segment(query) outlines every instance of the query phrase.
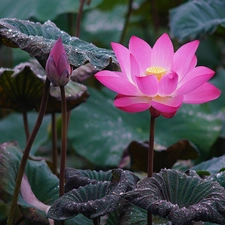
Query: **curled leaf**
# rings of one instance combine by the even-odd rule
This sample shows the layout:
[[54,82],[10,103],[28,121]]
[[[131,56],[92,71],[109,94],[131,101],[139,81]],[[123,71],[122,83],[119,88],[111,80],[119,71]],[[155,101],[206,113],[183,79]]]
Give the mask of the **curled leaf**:
[[76,82],[82,82],[93,75],[97,72],[97,69],[89,63],[88,63],[84,65],[83,65],[72,71],[71,77],[71,81],[72,80]]
[[[35,109],[38,111],[40,106],[43,90],[45,79],[46,78],[45,71],[40,65],[37,61],[32,61],[30,62],[22,63],[17,66],[13,69],[8,69],[0,68],[0,107],[18,111],[21,112],[27,111]],[[71,81],[65,87],[67,105],[68,111],[79,105],[83,102],[85,102],[89,95],[87,92],[87,87],[81,84]],[[50,94],[48,103],[46,113],[61,112],[61,101],[60,88],[52,86],[50,88]]]
[[[66,176],[65,180],[66,180],[65,188],[66,192],[67,192],[75,188],[76,189],[80,187],[80,186],[84,186],[91,183],[91,184],[95,184],[99,182],[100,181],[104,182],[105,181],[111,181],[112,179],[116,179],[115,177],[118,172],[113,171],[111,170],[107,171],[81,170],[70,168],[66,168],[65,175]],[[139,181],[139,179],[136,175],[131,172],[127,170],[124,170],[123,173],[127,180],[129,189],[133,189],[138,181]]]
[[154,174],[152,178],[147,178],[139,182],[136,189],[125,194],[124,197],[131,202],[136,205],[150,211],[154,214],[167,218],[175,225],[187,225],[192,224],[192,221],[199,221],[212,222],[221,224],[225,224],[225,190],[219,183],[202,179],[198,176],[189,176],[184,173],[174,170],[162,170],[159,174]]
[[71,168],[66,168],[65,173],[65,181],[66,179],[65,190],[66,192],[70,191],[70,190],[79,188],[80,186],[84,186],[90,184],[90,183],[95,184],[100,181],[111,181],[112,177],[112,171],[105,171],[107,172],[101,171],[84,170],[80,170]]
[[48,212],[48,217],[57,220],[65,220],[75,216],[79,213],[83,214],[87,217],[92,219],[106,214],[115,210],[121,198],[121,194],[126,192],[129,187],[129,184],[127,172],[120,169],[112,170],[112,177],[111,181],[99,181],[95,184],[89,183],[85,186],[81,186],[77,189],[73,189],[65,194],[56,201],[50,208]]
[[27,111],[31,110],[35,108],[35,104],[40,101],[42,95],[42,91],[44,84],[44,77],[37,73],[36,74],[36,69],[34,64],[28,63],[23,63],[12,69],[7,69],[1,68],[0,71],[0,107],[14,110],[19,111]]

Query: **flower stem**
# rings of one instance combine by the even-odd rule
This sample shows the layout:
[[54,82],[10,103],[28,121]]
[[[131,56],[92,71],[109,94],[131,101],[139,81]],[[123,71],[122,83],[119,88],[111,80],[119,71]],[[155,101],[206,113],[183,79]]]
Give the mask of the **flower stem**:
[[155,119],[157,118],[151,115],[150,126],[149,142],[148,157],[148,177],[152,177],[153,172],[153,168],[154,152],[154,135]]
[[57,164],[58,159],[58,155],[57,142],[57,133],[56,116],[54,112],[52,114],[52,150],[53,148],[52,157],[52,170],[55,175],[59,175],[57,173],[57,168],[58,162]]
[[[152,177],[153,173],[153,167],[154,151],[154,135],[155,121],[156,117],[151,115],[150,124],[149,142],[148,157],[148,177]],[[148,212],[147,218],[148,224],[148,225],[152,225],[152,216],[151,212]]]
[[30,150],[32,146],[34,140],[37,134],[42,122],[43,118],[45,114],[46,109],[49,95],[50,83],[49,79],[47,77],[46,79],[43,94],[43,95],[36,123],[30,136],[27,142],[23,155],[18,172],[16,180],[16,183],[13,196],[12,199],[11,208],[10,206],[9,216],[7,221],[7,225],[12,225],[15,214],[17,203],[19,193],[23,175],[24,173],[28,157],[29,157]]
[[95,218],[93,220],[93,224],[96,225],[100,225],[100,217]]
[[62,125],[61,142],[61,154],[60,171],[60,195],[61,197],[64,193],[65,174],[66,157],[67,141],[67,109],[66,102],[65,91],[64,86],[60,86],[61,94],[61,102],[62,120]]

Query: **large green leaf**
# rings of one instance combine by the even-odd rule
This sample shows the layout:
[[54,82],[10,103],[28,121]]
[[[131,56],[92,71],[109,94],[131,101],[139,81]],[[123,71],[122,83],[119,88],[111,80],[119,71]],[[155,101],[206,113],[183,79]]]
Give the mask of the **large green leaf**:
[[219,172],[221,169],[225,168],[225,157],[224,155],[220,157],[215,157],[209,160],[203,162],[199,164],[194,166],[195,167],[192,167],[193,170],[200,171],[207,171],[211,173],[211,174],[215,174]]
[[[26,169],[26,173],[30,183],[32,190],[39,200],[46,204],[51,204],[58,196],[59,191],[58,188],[58,178],[51,173],[47,165],[44,161],[33,161],[29,160]],[[15,142],[9,142],[0,145],[0,169],[1,176],[0,180],[1,184],[1,194],[0,198],[6,202],[10,202],[13,195],[17,173],[22,156],[22,152],[19,147]],[[25,217],[31,221],[35,221],[35,217],[39,216],[40,224],[47,224],[45,212],[41,211],[28,203],[23,198],[22,193],[17,203],[21,206],[21,210]],[[42,188],[40,190],[40,184]]]
[[213,111],[223,122],[223,126],[222,131],[220,136],[224,138],[225,136],[225,84],[224,86],[225,80],[225,70],[222,68],[221,68],[216,71],[216,76],[212,79],[212,83],[219,88],[222,92],[219,98],[214,101],[210,102],[211,107]]
[[224,215],[225,211],[225,191],[223,187],[216,182],[202,179],[194,173],[190,176],[176,170],[164,170],[150,178],[146,178],[137,184],[137,188],[124,194],[125,198],[134,204],[162,217],[168,218],[175,225],[187,225],[192,224],[192,221],[204,221],[213,222],[221,224],[225,224],[225,219]]
[[[41,0],[38,1],[34,0],[20,0],[16,1],[12,0],[1,0],[1,5],[0,12],[1,18],[6,17],[22,19],[36,18],[36,19],[41,21],[45,21],[49,19],[51,20],[55,18],[59,15],[65,13],[71,13],[78,12],[80,1],[68,0],[64,2],[63,2],[59,0],[47,0],[49,1]],[[84,6],[84,10],[94,8],[104,0],[92,0],[90,4],[85,4]]]
[[[210,105],[208,104],[194,105],[190,105],[184,104],[178,111],[176,115],[172,119],[167,119],[160,117],[156,122],[156,143],[168,146],[167,145],[168,142],[172,144],[179,140],[183,139],[187,139],[193,143],[199,150],[201,159],[199,160],[204,160],[208,157],[209,151],[212,146],[220,135],[222,127],[222,123],[221,119],[217,117],[211,109]],[[169,134],[169,140],[166,138]]]
[[177,39],[182,42],[195,39],[204,37],[215,32],[219,25],[220,26],[225,27],[225,13],[224,15],[225,7],[225,2],[222,0],[213,0],[215,1],[207,0],[200,0],[196,1],[189,1],[171,10],[170,11],[170,21],[171,35]]
[[[115,94],[106,89],[102,92],[89,88],[90,97],[86,104],[81,105],[77,110],[71,113],[71,119],[69,127],[68,136],[69,140],[72,144],[76,152],[94,164],[101,166],[118,166],[123,152],[127,147],[131,141],[144,141],[148,140],[149,132],[149,112],[147,111],[142,113],[132,114],[126,113],[117,109],[113,105],[113,100]],[[170,119],[168,119],[161,117],[157,118],[156,123],[155,140],[156,144],[162,145],[166,148],[172,145],[182,139],[187,139],[196,145],[200,152],[201,157],[207,157],[208,151],[219,135],[221,130],[221,121],[213,116],[207,104],[202,105],[183,105],[174,117]]]
[[116,64],[117,60],[115,58],[114,53],[110,50],[99,48],[92,44],[81,40],[79,38],[71,36],[65,32],[60,30],[52,21],[48,21],[43,24],[31,22],[32,21],[13,19],[5,18],[0,20],[0,40],[6,45],[12,47],[18,47],[28,52],[31,56],[36,58],[44,68],[50,51],[55,41],[60,37],[61,37],[67,53],[69,62],[73,67],[78,67],[88,62],[90,62],[98,71],[108,66],[111,62]]
[[[22,149],[24,148],[26,143],[26,139],[22,117],[22,115],[17,113],[13,113],[0,120],[0,134],[1,132],[0,139],[0,143],[15,141],[17,141]],[[48,125],[50,121],[50,117],[49,116],[45,116],[43,120],[42,125],[36,137],[33,145],[31,150],[31,154],[34,154],[44,141],[46,141],[46,132]],[[30,127],[30,130],[33,129],[35,122],[37,118],[37,113],[31,112],[32,113],[28,113],[28,119]]]
[[[147,212],[146,210],[128,202],[126,200],[122,199],[119,204],[117,208],[113,212],[109,213],[106,225],[122,225],[120,224],[127,225],[146,225],[147,219]],[[171,225],[171,222],[164,218],[160,217],[156,215],[153,215],[153,225]]]
[[125,16],[127,9],[127,3],[124,4],[124,1],[120,1],[114,2],[109,3],[109,1],[104,1],[106,8],[103,9],[99,8],[89,12],[84,18],[83,28],[84,30],[85,31],[89,33],[88,37],[87,37],[89,41],[91,41],[96,40],[94,41],[98,43],[100,42],[105,46],[109,46],[111,41],[118,42],[119,42],[121,34],[123,30],[125,21]]
[[[154,39],[154,29],[152,29],[152,21],[151,6],[148,1],[144,0],[140,0],[136,1],[130,8],[130,0],[122,0],[118,1],[103,1],[95,10],[91,10],[84,14],[82,18],[83,19],[82,34],[88,42],[92,42],[107,48],[111,48],[110,43],[113,42],[119,42],[123,44],[127,45],[131,36],[134,35],[144,39],[152,44]],[[157,12],[167,18],[168,12],[168,8],[175,4],[171,2],[167,3],[168,7],[161,7],[166,5],[166,2],[163,0],[158,0],[156,3]],[[150,29],[146,29],[147,26]]]
[[126,225],[132,224],[141,225],[146,225],[147,217],[147,211],[132,204],[128,205],[127,203],[127,205],[124,209],[124,215],[121,217],[120,222],[121,224]]
[[[120,223],[124,225],[146,225],[147,217],[147,210],[144,209],[136,206],[137,205],[131,204],[126,204],[124,208],[125,214],[124,212],[120,220]],[[168,221],[168,219],[163,218],[156,215],[152,215],[153,225],[171,225],[171,221]]]
[[18,145],[16,142],[7,142],[9,143],[4,143],[0,145],[0,199],[7,203],[11,201],[14,190],[15,183],[15,179],[19,165],[19,163],[21,158],[22,152],[20,152]]
[[218,182],[224,189],[225,187],[225,172],[224,171],[219,173],[218,173],[210,176],[206,178],[206,179]]

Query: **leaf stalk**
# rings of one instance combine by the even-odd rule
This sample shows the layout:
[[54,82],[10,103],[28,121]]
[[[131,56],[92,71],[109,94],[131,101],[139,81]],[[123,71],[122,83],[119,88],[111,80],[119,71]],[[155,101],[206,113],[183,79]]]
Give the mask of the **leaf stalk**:
[[43,92],[43,96],[41,102],[40,108],[36,122],[36,123],[30,136],[27,142],[23,155],[18,172],[16,180],[16,183],[14,191],[10,208],[9,212],[9,216],[7,221],[7,225],[12,225],[13,223],[14,217],[15,215],[18,198],[19,193],[23,175],[25,170],[26,165],[29,155],[31,148],[39,129],[42,123],[43,117],[44,117],[47,106],[49,95],[50,86],[50,82],[48,78],[46,78],[46,79]]

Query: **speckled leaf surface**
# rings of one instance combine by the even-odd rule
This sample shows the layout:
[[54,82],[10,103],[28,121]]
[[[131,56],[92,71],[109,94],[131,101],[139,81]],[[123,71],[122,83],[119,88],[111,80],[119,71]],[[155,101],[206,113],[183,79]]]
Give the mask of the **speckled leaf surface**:
[[65,194],[56,201],[51,207],[48,212],[48,217],[57,220],[66,220],[71,218],[75,216],[79,213],[83,214],[87,217],[92,219],[106,214],[115,210],[121,198],[121,193],[125,193],[129,187],[128,182],[128,177],[126,172],[120,169],[112,170],[112,177],[111,181],[100,181],[94,184],[90,183],[84,186],[82,186],[77,189],[73,189]]
[[80,186],[84,186],[90,184],[90,183],[95,184],[100,181],[110,181],[112,177],[112,173],[111,170],[107,171],[102,171],[86,170],[82,170],[71,168],[66,168],[65,173],[65,181],[66,179],[65,187],[65,191],[67,192],[73,189],[79,188]]
[[[66,168],[65,173],[65,178],[66,182],[65,187],[66,192],[70,191],[70,190],[79,188],[80,186],[84,186],[90,184],[95,184],[101,181],[103,182],[106,181],[111,181],[113,177],[113,173],[114,175],[116,173],[111,170],[105,171],[99,170],[101,171],[89,170],[82,170],[71,168]],[[134,174],[128,170],[123,171],[123,172],[126,177],[128,185],[128,189],[133,189],[138,181],[139,181],[139,178]]]
[[69,63],[76,68],[89,62],[95,69],[100,70],[106,67],[111,63],[117,63],[113,52],[110,50],[99,48],[92,44],[84,41],[76,37],[71,36],[65,32],[60,30],[52,21],[48,21],[43,24],[39,23],[40,22],[35,23],[27,20],[21,20],[15,19],[5,18],[0,20],[0,39],[2,43],[10,47],[18,47],[23,50],[28,52],[31,56],[36,58],[40,63],[44,67],[50,51],[53,45],[58,38],[61,37],[66,51],[68,56]]
[[126,193],[124,197],[131,202],[136,205],[150,211],[154,214],[164,217],[167,217],[175,225],[187,225],[192,224],[192,221],[200,221],[213,222],[221,224],[225,224],[225,219],[224,215],[225,211],[225,191],[223,187],[216,182],[202,179],[194,173],[190,176],[176,170],[162,170],[161,172],[153,175],[153,177],[144,179],[138,183],[137,188],[132,191]]

